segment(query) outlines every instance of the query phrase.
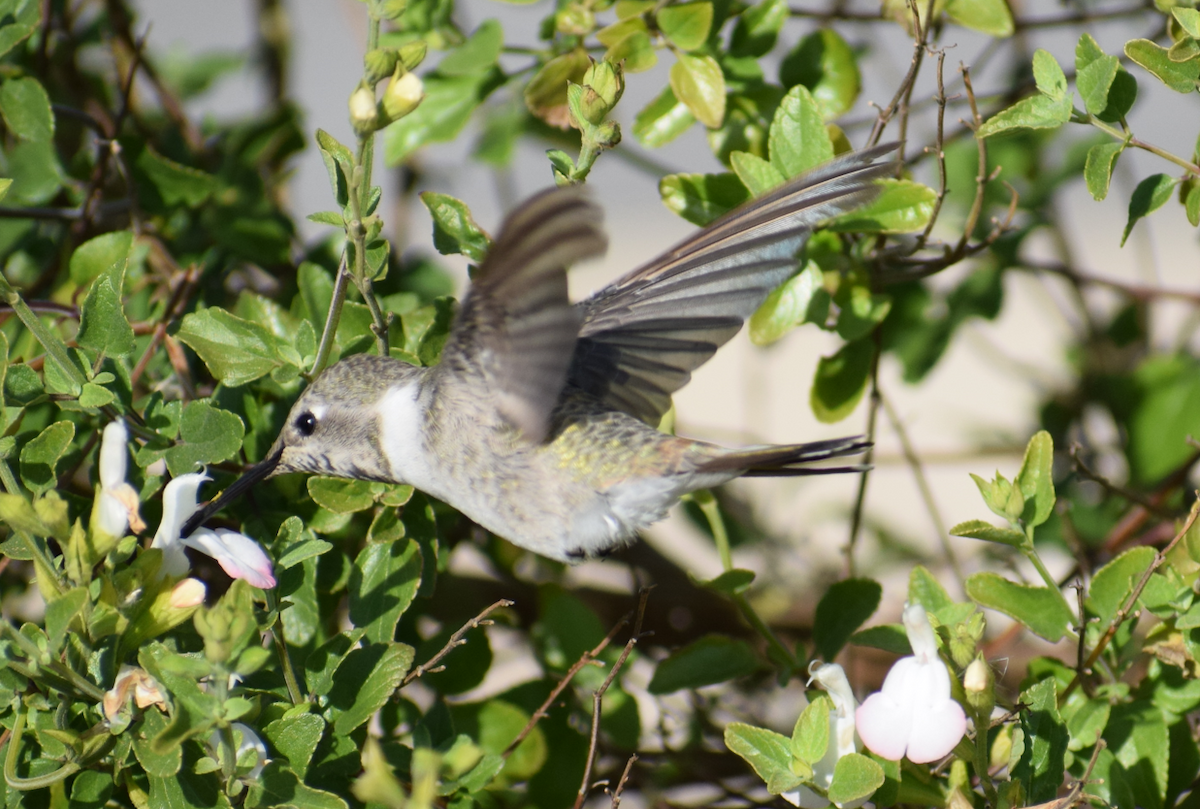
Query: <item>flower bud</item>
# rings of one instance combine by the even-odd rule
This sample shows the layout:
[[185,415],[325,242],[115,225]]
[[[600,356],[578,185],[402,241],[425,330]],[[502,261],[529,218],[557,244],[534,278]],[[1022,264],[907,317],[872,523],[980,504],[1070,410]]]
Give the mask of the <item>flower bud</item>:
[[206,596],[206,586],[197,579],[188,577],[182,580],[172,589],[168,602],[169,608],[177,610],[183,610],[196,607],[203,603]]
[[987,719],[990,715],[995,702],[994,687],[994,674],[982,656],[977,656],[969,665],[964,673],[963,684],[967,700],[974,711],[977,718]]
[[592,64],[585,73],[582,82],[584,89],[581,105],[583,117],[592,124],[600,124],[619,100],[623,92],[623,77],[620,67],[606,61],[601,61]]
[[408,0],[378,0],[374,5],[374,12],[379,19],[386,20],[394,20],[401,16],[407,7]]
[[355,132],[361,136],[369,135],[378,128],[378,118],[374,91],[364,85],[360,85],[352,94],[349,100],[350,119]]
[[595,24],[595,15],[591,10],[580,4],[573,4],[555,13],[555,27],[558,32],[568,35],[584,36],[590,33]]
[[416,74],[411,72],[402,72],[398,67],[388,84],[383,97],[382,106],[385,117],[389,123],[399,119],[413,111],[420,103],[424,97],[422,82]]
[[595,136],[595,143],[601,148],[612,148],[619,144],[621,139],[621,134],[618,124],[614,121],[606,121],[597,128]]
[[427,52],[427,44],[423,39],[413,41],[400,46],[398,53],[399,63],[408,71],[415,70],[423,61]]
[[398,61],[399,55],[395,49],[387,48],[377,48],[367,52],[364,57],[365,78],[368,84],[372,86],[390,76],[394,71]]

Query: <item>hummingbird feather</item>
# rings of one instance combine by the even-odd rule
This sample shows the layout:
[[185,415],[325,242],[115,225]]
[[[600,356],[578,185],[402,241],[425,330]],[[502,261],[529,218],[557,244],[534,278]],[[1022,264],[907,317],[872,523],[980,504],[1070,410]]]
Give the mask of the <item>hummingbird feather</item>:
[[636,269],[578,305],[583,319],[568,377],[571,384],[648,423],[655,425],[670,406],[671,395],[690,379],[690,375],[732,337],[774,289],[796,271],[796,254],[819,222],[863,204],[879,193],[875,181],[895,171],[894,164],[871,162],[899,146],[890,144],[844,155],[794,179],[731,212],[651,262]]
[[602,229],[602,213],[579,188],[555,188],[538,194],[506,219],[496,240],[474,278],[443,353],[434,384],[445,389],[470,385],[482,373],[499,412],[532,443],[541,443],[548,434],[551,415],[564,387],[581,319],[569,300],[566,271],[568,265],[601,254],[608,245]]

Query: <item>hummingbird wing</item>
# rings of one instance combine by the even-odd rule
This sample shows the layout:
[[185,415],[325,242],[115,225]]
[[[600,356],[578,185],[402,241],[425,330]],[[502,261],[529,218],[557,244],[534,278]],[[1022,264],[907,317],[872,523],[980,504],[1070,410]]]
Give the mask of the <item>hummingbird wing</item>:
[[872,162],[897,148],[894,143],[842,155],[792,180],[720,218],[658,258],[633,271],[576,305],[582,320],[568,381],[614,407],[654,425],[670,407],[670,396],[690,379],[691,372],[709,359],[733,335],[776,287],[796,271],[796,254],[818,223],[867,202],[878,193],[874,181],[894,171],[894,164]]
[[493,395],[498,412],[532,442],[542,442],[548,433],[550,416],[564,386],[580,326],[580,314],[569,301],[566,270],[569,264],[604,253],[607,243],[602,227],[602,213],[579,188],[553,188],[535,195],[505,219],[498,236],[478,270],[458,314],[434,375],[440,391],[478,399],[481,389]]

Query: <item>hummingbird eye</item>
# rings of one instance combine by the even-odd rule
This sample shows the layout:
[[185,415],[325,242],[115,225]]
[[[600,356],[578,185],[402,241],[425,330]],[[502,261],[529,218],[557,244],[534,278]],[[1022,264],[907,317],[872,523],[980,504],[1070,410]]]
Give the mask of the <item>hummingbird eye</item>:
[[306,411],[298,416],[295,423],[296,428],[302,436],[307,437],[312,435],[315,431],[317,424],[317,420],[313,413]]

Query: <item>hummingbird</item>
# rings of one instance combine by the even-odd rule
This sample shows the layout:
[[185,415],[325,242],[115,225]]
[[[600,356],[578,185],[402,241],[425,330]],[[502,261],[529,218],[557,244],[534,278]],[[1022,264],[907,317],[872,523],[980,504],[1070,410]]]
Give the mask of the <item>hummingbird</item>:
[[661,519],[683,495],[743,476],[782,476],[862,471],[865,466],[821,467],[810,464],[859,453],[870,445],[860,437],[733,449],[656,430],[672,397],[797,267],[797,253],[820,222],[868,202],[878,194],[877,180],[895,171],[894,162],[877,160],[897,147],[897,143],[844,154],[735,209],[661,255],[576,304],[568,299],[567,267],[606,251],[601,212],[580,187],[555,187],[532,196],[505,219],[460,306],[438,364],[423,368],[386,356],[354,354],[329,367],[298,397],[268,455],[191,518],[184,535],[260,480],[293,471],[410,485],[447,503],[494,534],[548,558],[570,563],[602,554],[633,540],[641,529]]

